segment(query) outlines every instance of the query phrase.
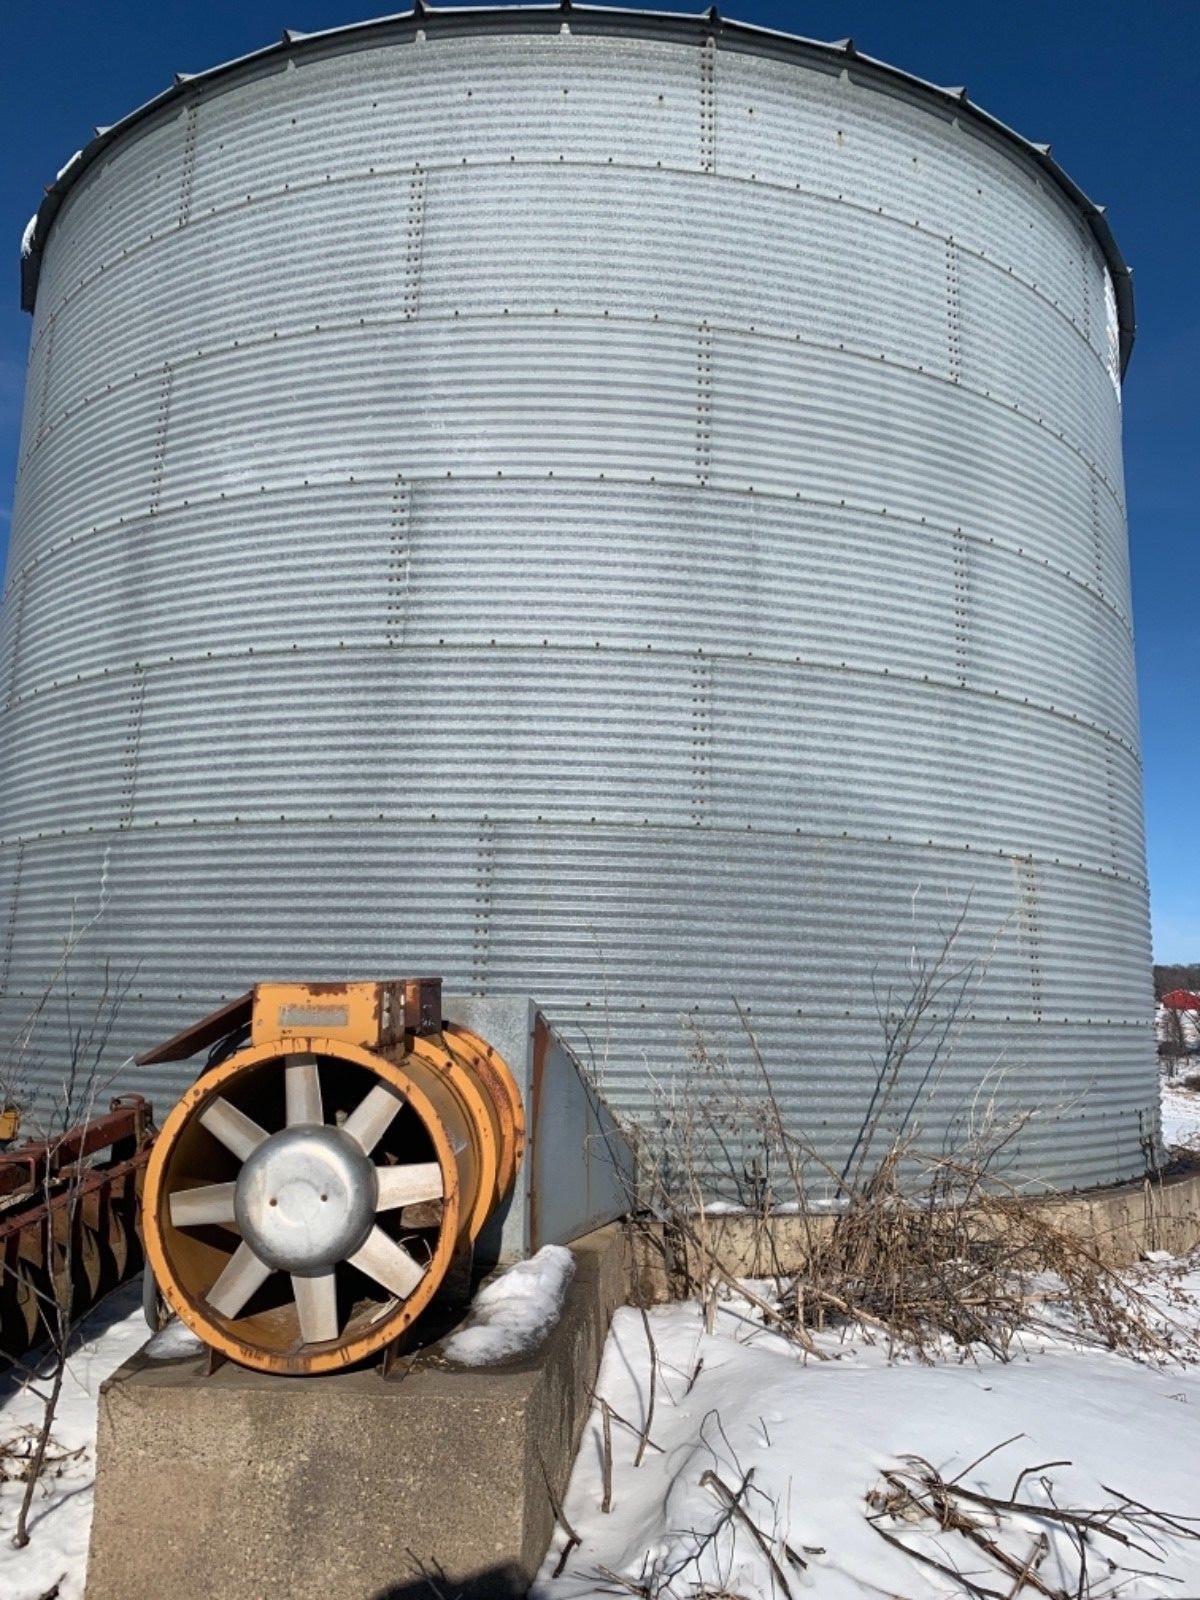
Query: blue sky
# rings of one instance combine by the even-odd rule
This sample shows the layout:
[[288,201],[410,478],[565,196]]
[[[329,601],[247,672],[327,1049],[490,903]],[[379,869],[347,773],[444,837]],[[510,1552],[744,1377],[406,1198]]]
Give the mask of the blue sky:
[[[1032,139],[1052,143],[1057,158],[1091,196],[1104,204],[1135,278],[1139,330],[1125,391],[1125,434],[1156,959],[1200,961],[1200,733],[1196,724],[1200,671],[1200,574],[1196,537],[1200,489],[1200,128],[1196,114],[1195,64],[1200,57],[1200,0],[954,0],[817,0],[801,6],[742,0],[728,15],[818,38],[854,37],[860,49],[939,83],[966,85],[975,100]],[[0,246],[7,242],[9,264],[0,301],[0,547],[6,547],[28,326],[18,303],[18,242],[43,186],[98,124],[109,124],[166,86],[176,71],[196,71],[271,42],[288,26],[305,32],[376,14],[368,0],[153,0],[41,0],[40,4],[0,2]],[[657,9],[700,10],[659,0]]]

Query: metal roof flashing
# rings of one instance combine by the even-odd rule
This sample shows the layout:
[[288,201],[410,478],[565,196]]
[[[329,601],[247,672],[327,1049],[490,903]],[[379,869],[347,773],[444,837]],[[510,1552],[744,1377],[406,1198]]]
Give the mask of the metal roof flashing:
[[1132,274],[1122,256],[1104,212],[1073,181],[1051,155],[1050,145],[1033,143],[971,102],[964,87],[942,87],[859,52],[852,39],[826,43],[722,18],[715,6],[694,15],[573,4],[571,0],[549,5],[449,8],[433,10],[419,0],[411,11],[306,34],[286,29],[280,39],[257,51],[195,74],[178,73],[168,88],[109,127],[97,128],[93,138],[45,191],[21,264],[21,306],[30,313],[35,307],[43,247],[62,204],[77,181],[115,143],[152,116],[223,78],[283,68],[291,61],[377,45],[391,39],[416,38],[418,32],[448,36],[470,32],[557,31],[566,24],[576,31],[610,32],[699,43],[715,36],[717,47],[803,60],[807,66],[846,72],[907,99],[933,113],[951,117],[1045,174],[1079,214],[1095,239],[1113,280],[1120,332],[1120,369],[1123,378],[1136,334]]

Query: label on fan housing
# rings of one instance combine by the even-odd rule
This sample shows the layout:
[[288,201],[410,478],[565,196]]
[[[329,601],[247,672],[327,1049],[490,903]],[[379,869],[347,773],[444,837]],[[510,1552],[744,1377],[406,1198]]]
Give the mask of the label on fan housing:
[[298,1005],[284,1005],[279,1008],[278,1021],[281,1028],[310,1028],[322,1031],[347,1027],[349,1022],[348,1008],[343,1006]]

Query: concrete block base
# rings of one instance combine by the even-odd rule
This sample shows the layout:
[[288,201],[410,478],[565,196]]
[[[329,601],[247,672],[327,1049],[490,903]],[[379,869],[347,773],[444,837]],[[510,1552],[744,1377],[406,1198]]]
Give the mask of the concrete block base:
[[554,1531],[553,1499],[565,1491],[612,1311],[626,1299],[628,1270],[624,1234],[615,1224],[574,1244],[577,1270],[558,1323],[537,1350],[492,1368],[456,1369],[437,1356],[437,1346],[383,1378],[376,1369],[303,1380],[274,1377],[227,1365],[207,1377],[200,1357],[165,1363],[136,1356],[105,1383],[100,1400],[95,1514],[90,1549],[86,1600],[158,1600],[169,1594],[196,1600],[374,1600],[432,1594],[423,1567],[447,1596],[492,1600],[525,1595]]
[[[1075,1193],[1046,1195],[1035,1199],[1056,1224],[1094,1247],[1097,1256],[1109,1266],[1119,1268],[1136,1262],[1149,1251],[1162,1250],[1181,1256],[1200,1246],[1200,1159],[1190,1157],[1167,1176]],[[708,1248],[723,1268],[734,1276],[751,1278],[803,1272],[812,1239],[826,1238],[834,1220],[829,1214],[777,1214],[766,1220],[739,1213],[723,1213],[707,1218]],[[667,1301],[680,1292],[680,1281],[700,1265],[683,1255],[674,1260],[664,1248],[661,1232],[641,1230],[635,1244],[635,1280],[639,1297],[648,1302]]]

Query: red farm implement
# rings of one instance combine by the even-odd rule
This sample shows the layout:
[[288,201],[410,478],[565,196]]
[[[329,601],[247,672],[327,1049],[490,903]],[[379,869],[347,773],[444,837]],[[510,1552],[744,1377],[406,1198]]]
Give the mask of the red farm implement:
[[138,1271],[143,1261],[137,1208],[154,1132],[151,1104],[138,1094],[114,1098],[108,1111],[48,1140],[30,1141],[0,1153],[0,1362],[13,1360],[43,1339],[56,1306],[69,1306],[73,1318],[83,1313],[109,1290]]

